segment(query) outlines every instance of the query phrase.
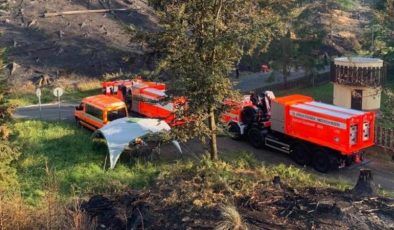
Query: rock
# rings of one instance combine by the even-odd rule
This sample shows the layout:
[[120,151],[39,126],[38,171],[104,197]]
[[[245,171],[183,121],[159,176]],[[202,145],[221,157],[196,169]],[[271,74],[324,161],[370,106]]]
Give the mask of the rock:
[[18,63],[13,62],[9,64],[8,67],[10,71],[10,75],[13,75],[18,68],[21,66],[17,64]]
[[192,219],[191,218],[187,216],[183,218],[182,217],[182,222],[188,222]]
[[30,27],[36,24],[37,22],[38,21],[34,19],[28,23],[28,27]]
[[59,32],[58,30],[58,35],[61,40],[65,34],[65,32],[61,30]]
[[193,201],[193,205],[197,206],[198,207],[202,207],[203,205],[202,201],[198,199],[197,199]]

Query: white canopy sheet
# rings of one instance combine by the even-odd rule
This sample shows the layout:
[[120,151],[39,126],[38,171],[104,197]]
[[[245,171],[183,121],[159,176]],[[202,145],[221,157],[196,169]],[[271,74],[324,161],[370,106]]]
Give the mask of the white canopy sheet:
[[[130,141],[134,140],[136,138],[141,137],[149,133],[157,133],[163,131],[168,131],[172,128],[165,122],[157,119],[139,118],[127,118],[127,117],[112,121],[100,129],[96,131],[102,134],[106,140],[109,151],[110,157],[110,167],[112,170],[115,166],[121,154]],[[174,144],[180,152],[179,143],[174,143]]]

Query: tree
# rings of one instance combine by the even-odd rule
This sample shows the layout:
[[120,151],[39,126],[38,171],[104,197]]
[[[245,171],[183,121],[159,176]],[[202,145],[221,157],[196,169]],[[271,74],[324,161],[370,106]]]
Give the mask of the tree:
[[[372,47],[371,51],[371,55],[383,58],[388,65],[393,66],[394,64],[394,40],[392,39],[394,34],[394,0],[377,0],[374,6],[375,11],[375,15],[374,19],[370,24],[371,31],[369,32],[372,34],[367,34],[368,38],[365,40],[370,41],[365,44],[368,47]],[[374,39],[369,39],[372,37]]]
[[185,0],[175,0],[167,1],[154,0],[153,3],[158,11],[161,29],[154,37],[154,47],[161,57],[157,73],[164,71],[172,78],[167,91],[170,96],[186,96],[188,100],[187,110],[178,111],[182,116],[189,117],[193,121],[173,130],[177,137],[183,140],[198,136],[203,140],[209,138],[211,158],[218,159],[218,153],[216,141],[216,136],[218,131],[217,122],[217,116],[223,109],[223,101],[227,98],[235,97],[237,93],[232,89],[232,84],[228,77],[230,72],[234,70],[236,64],[244,53],[252,50],[261,42],[268,43],[272,35],[272,28],[278,16],[273,13],[272,5],[262,5],[256,0],[247,1],[239,0],[201,0],[197,1]]
[[[6,194],[4,193],[12,188],[16,188],[17,182],[16,169],[10,164],[18,158],[20,154],[19,150],[12,146],[8,140],[9,134],[11,133],[11,129],[8,125],[8,123],[11,119],[11,109],[7,101],[6,95],[8,91],[7,84],[7,80],[4,74],[4,70],[1,70],[0,73],[0,202],[1,202],[2,195]],[[4,59],[0,58],[0,66],[3,66],[3,60]],[[0,56],[2,56],[4,51],[0,49]]]
[[286,30],[288,31],[272,42],[272,46],[270,48],[270,56],[272,59],[272,67],[275,69],[280,70],[283,76],[283,82],[285,86],[286,87],[287,87],[288,77],[289,77],[291,72],[291,68],[295,66],[295,60],[294,58],[296,54],[294,43],[291,37],[291,33],[290,30]]
[[[333,50],[334,42],[335,23],[334,10],[339,9],[345,10],[350,8],[353,4],[353,0],[335,0],[313,1],[298,0],[292,1],[285,7],[280,9],[282,17],[280,21],[281,26],[278,32],[278,36],[271,44],[268,55],[272,61],[273,68],[281,71],[282,73],[285,86],[287,85],[287,80],[291,69],[300,67],[304,70],[306,74],[312,77],[312,84],[314,84],[314,79],[320,69],[327,65],[327,61],[329,54],[326,50]],[[343,48],[336,45],[334,45],[338,48]]]

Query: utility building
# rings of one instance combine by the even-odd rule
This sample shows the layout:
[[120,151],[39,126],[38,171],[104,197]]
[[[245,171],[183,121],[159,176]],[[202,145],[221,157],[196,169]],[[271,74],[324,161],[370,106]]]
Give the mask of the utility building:
[[333,104],[348,108],[360,110],[375,111],[380,109],[382,86],[386,78],[386,70],[381,59],[361,57],[342,57],[334,59],[334,62],[331,66],[331,80],[334,85],[333,100]]

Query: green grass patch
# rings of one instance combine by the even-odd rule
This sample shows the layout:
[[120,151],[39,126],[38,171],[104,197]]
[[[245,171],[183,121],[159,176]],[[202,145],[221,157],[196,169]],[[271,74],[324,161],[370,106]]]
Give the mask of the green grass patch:
[[350,189],[352,185],[348,181],[329,179],[308,173],[304,169],[293,166],[289,166],[283,164],[268,166],[256,159],[252,153],[244,152],[235,152],[223,155],[221,161],[211,161],[208,156],[204,157],[200,163],[196,165],[197,170],[193,170],[195,174],[201,174],[202,170],[204,175],[209,175],[214,183],[223,183],[227,186],[231,186],[235,184],[238,186],[241,181],[242,187],[245,191],[252,189],[255,184],[264,181],[270,183],[275,176],[280,176],[282,181],[286,184],[295,188],[315,187],[318,188],[334,188],[343,191],[346,189]]
[[298,88],[286,90],[282,90],[276,91],[274,92],[276,96],[284,96],[292,94],[300,94],[313,97],[315,100],[327,103],[332,103],[333,101],[333,84],[331,83],[327,83],[313,87],[303,88]]
[[131,188],[141,188],[151,183],[159,172],[159,166],[150,163],[144,164],[138,162],[131,165],[126,161],[121,161],[114,170],[103,170],[104,161],[107,153],[106,148],[98,148],[93,145],[90,138],[91,134],[89,131],[77,128],[70,124],[36,121],[21,121],[14,124],[14,129],[17,135],[14,139],[13,142],[20,147],[22,155],[15,165],[18,171],[18,176],[23,196],[29,203],[34,205],[40,202],[47,189],[46,186],[48,177],[47,168],[54,173],[58,184],[60,195],[64,200],[74,195],[83,196],[90,194],[101,193],[109,193],[119,191],[124,191]]
[[28,204],[38,206],[45,202],[45,197],[52,188],[48,186],[49,176],[53,174],[60,199],[66,202],[76,196],[83,197],[101,193],[107,193],[111,194],[139,188],[149,187],[158,178],[164,179],[188,175],[205,175],[214,187],[229,187],[234,191],[238,193],[250,191],[256,183],[263,181],[270,182],[274,176],[279,175],[284,183],[297,188],[309,187],[332,188],[343,190],[350,188],[350,184],[341,180],[331,180],[311,174],[300,168],[281,164],[276,166],[267,166],[255,158],[253,154],[245,152],[224,153],[221,161],[212,161],[206,156],[200,161],[183,160],[175,163],[171,162],[142,163],[138,161],[131,163],[126,155],[121,158],[114,170],[104,170],[103,166],[108,150],[102,146],[94,145],[91,139],[91,132],[67,123],[36,121],[31,120],[14,122],[13,127],[15,134],[11,144],[19,146],[21,156],[13,165],[17,170],[17,176],[22,196]]

